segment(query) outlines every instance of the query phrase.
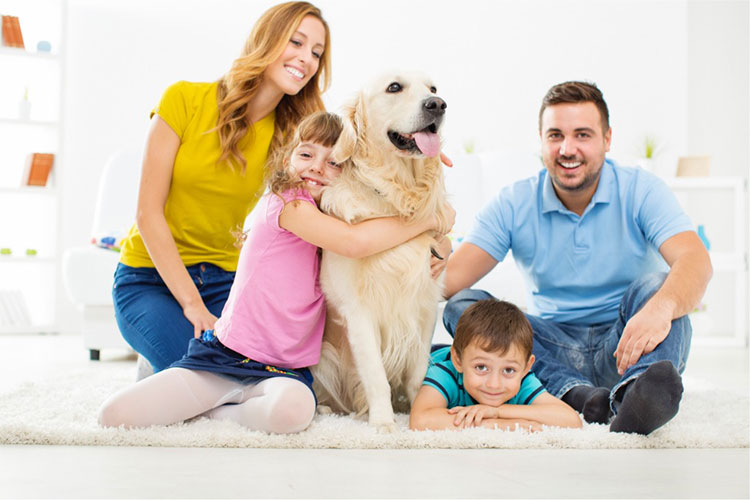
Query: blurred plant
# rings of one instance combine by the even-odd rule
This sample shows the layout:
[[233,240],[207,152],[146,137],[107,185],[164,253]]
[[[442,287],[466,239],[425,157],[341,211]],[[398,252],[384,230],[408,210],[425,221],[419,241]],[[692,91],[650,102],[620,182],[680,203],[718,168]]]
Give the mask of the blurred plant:
[[467,154],[471,154],[475,153],[476,148],[475,147],[475,143],[473,139],[469,139],[465,141],[463,146],[464,150]]
[[655,155],[659,145],[655,137],[651,136],[646,136],[644,140],[644,157],[648,159],[653,159],[654,155]]

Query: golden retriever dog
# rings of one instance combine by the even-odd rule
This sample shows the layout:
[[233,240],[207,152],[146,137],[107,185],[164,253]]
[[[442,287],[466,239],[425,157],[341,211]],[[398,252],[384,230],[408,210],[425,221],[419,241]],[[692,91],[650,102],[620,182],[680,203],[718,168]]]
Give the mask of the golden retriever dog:
[[[328,302],[328,315],[320,363],[312,368],[319,405],[337,412],[364,414],[369,411],[369,423],[385,433],[395,430],[394,409],[408,411],[426,372],[441,286],[430,274],[431,247],[435,245],[435,234],[425,233],[392,249],[366,258],[352,259],[329,252],[322,253],[321,285]],[[399,216],[410,222],[436,214],[443,220],[446,197],[441,163],[439,130],[444,117],[446,102],[438,96],[432,81],[419,73],[400,73],[380,78],[360,93],[343,112],[344,129],[333,151],[335,160],[351,162],[322,196],[321,206],[324,211],[350,223],[383,216]]]

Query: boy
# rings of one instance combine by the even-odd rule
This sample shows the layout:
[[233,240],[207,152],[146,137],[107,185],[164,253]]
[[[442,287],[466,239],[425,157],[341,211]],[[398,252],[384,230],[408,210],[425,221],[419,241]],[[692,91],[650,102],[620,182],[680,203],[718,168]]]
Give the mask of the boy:
[[525,316],[514,304],[494,299],[477,301],[462,314],[457,324],[453,345],[435,350],[423,384],[414,401],[410,416],[410,428],[416,430],[460,429],[476,426],[511,429],[521,427],[539,431],[542,425],[565,427],[581,427],[580,417],[572,408],[546,391],[534,374],[529,372],[534,362],[532,351],[532,328]]

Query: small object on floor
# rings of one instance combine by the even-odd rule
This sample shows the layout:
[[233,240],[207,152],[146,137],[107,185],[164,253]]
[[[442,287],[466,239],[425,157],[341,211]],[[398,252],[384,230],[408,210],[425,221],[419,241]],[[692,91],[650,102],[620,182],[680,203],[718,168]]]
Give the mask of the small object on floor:
[[670,420],[677,414],[683,391],[682,379],[671,361],[664,360],[653,364],[640,376],[626,386],[624,396],[618,409],[617,415],[610,425],[610,432],[616,432],[635,433],[647,435],[663,425]]
[[149,362],[145,357],[140,354],[138,354],[136,370],[136,382],[154,374],[153,368]]
[[561,399],[578,412],[583,414],[584,420],[589,423],[600,423],[607,424],[612,414],[610,410],[609,401],[609,390],[603,387],[583,386],[573,386]]

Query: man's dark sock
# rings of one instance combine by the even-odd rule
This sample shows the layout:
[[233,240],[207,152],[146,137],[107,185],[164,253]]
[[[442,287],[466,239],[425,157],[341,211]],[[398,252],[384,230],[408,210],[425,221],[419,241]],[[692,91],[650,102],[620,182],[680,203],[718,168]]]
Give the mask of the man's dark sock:
[[626,386],[624,395],[616,416],[610,426],[610,431],[615,432],[635,433],[647,435],[670,420],[677,414],[683,391],[683,387],[680,375],[670,361],[665,360],[653,364],[641,375]]
[[591,423],[607,423],[611,415],[609,404],[609,390],[605,388],[581,385],[582,386],[575,386],[562,396],[562,400],[572,407],[576,412],[582,413],[585,421]]

